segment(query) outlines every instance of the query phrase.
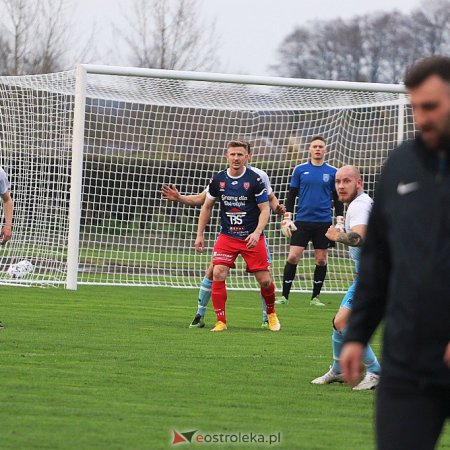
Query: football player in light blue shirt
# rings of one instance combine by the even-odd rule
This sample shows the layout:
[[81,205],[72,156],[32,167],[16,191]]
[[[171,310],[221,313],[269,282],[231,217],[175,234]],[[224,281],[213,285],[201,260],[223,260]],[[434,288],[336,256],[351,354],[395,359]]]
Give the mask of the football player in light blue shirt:
[[[313,287],[310,304],[316,306],[325,306],[318,298],[325,279],[327,270],[327,254],[330,243],[325,234],[332,222],[332,204],[334,204],[337,220],[343,222],[343,205],[338,199],[334,183],[337,169],[325,162],[326,146],[325,140],[322,136],[314,135],[309,146],[310,161],[299,165],[293,170],[284,218],[281,224],[281,230],[286,237],[291,238],[289,253],[285,266],[283,276],[283,288],[282,295],[275,303],[287,305],[290,292],[295,275],[297,266],[310,240],[314,248],[316,268],[314,272]],[[295,217],[293,214],[295,202],[298,197]]]
[[[363,190],[362,179],[358,169],[352,166],[345,166],[337,171],[335,181],[337,192],[341,201],[347,205],[344,230],[337,227],[330,226],[326,235],[332,242],[340,242],[348,246],[350,255],[354,262],[356,275],[353,283],[344,297],[337,313],[333,320],[332,346],[333,350],[333,363],[328,372],[312,381],[311,384],[327,384],[343,381],[342,373],[339,361],[342,348],[344,344],[344,338],[348,320],[351,310],[358,276],[361,248],[366,233],[369,216],[372,207],[373,201]],[[367,369],[366,375],[360,383],[352,389],[356,390],[369,390],[375,388],[379,383],[380,365],[369,343],[364,350],[363,362]]]

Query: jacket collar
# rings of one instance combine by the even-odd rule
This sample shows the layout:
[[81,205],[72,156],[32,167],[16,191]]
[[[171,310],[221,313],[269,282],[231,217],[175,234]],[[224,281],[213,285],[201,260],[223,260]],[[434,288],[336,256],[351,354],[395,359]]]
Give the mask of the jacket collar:
[[444,156],[439,156],[437,152],[432,149],[428,148],[425,144],[420,134],[417,134],[415,140],[415,144],[414,148],[419,157],[422,161],[425,166],[430,170],[435,173],[441,172],[450,173],[450,146],[444,147]]

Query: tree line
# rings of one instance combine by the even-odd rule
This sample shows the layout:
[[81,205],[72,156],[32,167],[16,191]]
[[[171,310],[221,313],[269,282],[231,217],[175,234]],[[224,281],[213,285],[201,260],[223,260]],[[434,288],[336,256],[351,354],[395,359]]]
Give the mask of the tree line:
[[435,54],[450,54],[450,0],[427,0],[407,15],[398,11],[372,13],[347,19],[318,20],[298,27],[288,34],[278,48],[277,61],[271,68],[279,75],[289,77],[357,81],[399,83],[402,79],[406,68],[418,59]]

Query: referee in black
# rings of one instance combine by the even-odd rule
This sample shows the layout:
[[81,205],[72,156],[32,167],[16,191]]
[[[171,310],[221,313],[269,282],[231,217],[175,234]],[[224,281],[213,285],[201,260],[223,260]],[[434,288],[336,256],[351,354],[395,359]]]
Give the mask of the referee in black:
[[408,70],[405,80],[414,114],[414,121],[419,132],[415,139],[404,143],[392,153],[384,167],[376,191],[374,204],[361,257],[360,274],[340,363],[347,382],[353,385],[359,381],[361,372],[361,358],[364,348],[380,322],[384,319],[384,330],[382,368],[376,403],[376,430],[378,450],[423,450],[434,449],[445,422],[450,416],[450,57],[433,56],[420,61]]

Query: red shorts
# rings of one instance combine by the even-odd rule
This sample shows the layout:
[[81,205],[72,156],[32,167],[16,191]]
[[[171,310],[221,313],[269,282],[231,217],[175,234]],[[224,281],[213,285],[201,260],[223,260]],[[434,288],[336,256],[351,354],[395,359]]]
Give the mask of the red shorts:
[[246,271],[251,273],[261,271],[269,271],[270,267],[269,257],[265,239],[264,236],[261,236],[257,245],[251,249],[247,248],[247,242],[242,239],[234,238],[224,234],[220,234],[214,246],[212,258],[213,265],[223,265],[232,268],[236,267],[234,263],[238,255],[241,254],[246,263]]

